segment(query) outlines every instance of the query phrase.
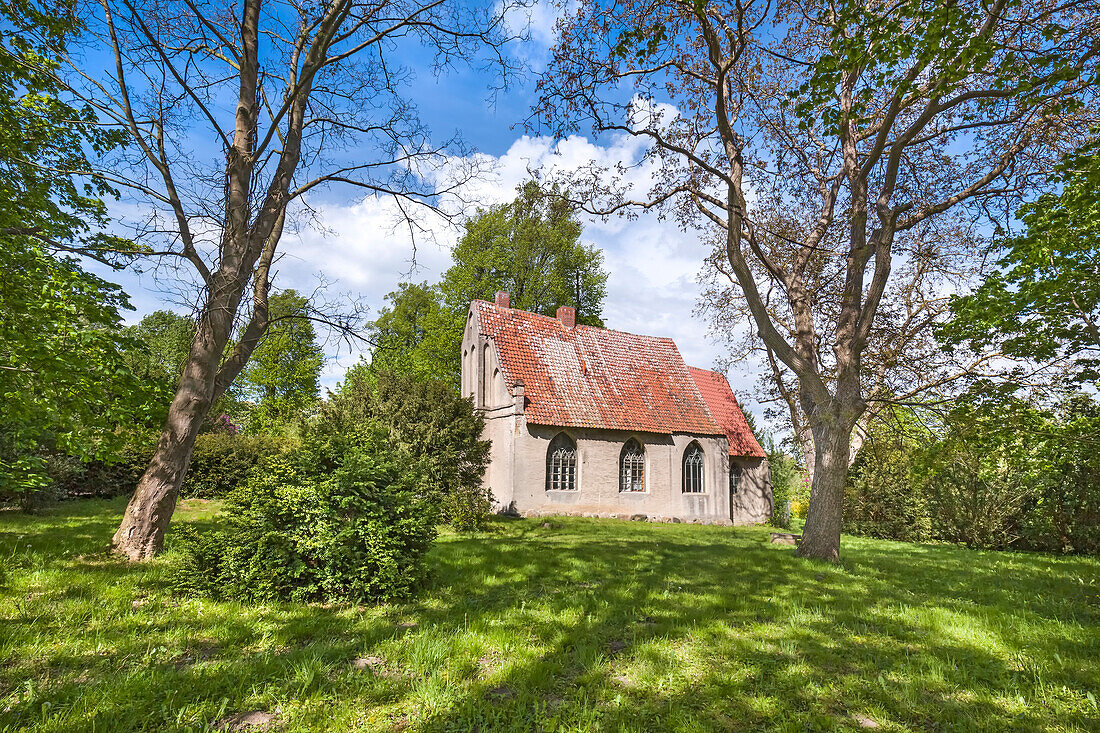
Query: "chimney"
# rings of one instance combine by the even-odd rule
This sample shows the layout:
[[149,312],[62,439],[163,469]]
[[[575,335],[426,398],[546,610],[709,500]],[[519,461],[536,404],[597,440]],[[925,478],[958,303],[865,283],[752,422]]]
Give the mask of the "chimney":
[[517,415],[523,415],[525,408],[525,386],[523,380],[516,380],[513,385],[514,405],[514,413]]
[[557,318],[567,328],[572,329],[575,325],[575,308],[570,306],[559,306],[557,310]]
[[510,297],[508,292],[504,291],[497,291],[495,295],[495,305],[500,308],[510,308]]

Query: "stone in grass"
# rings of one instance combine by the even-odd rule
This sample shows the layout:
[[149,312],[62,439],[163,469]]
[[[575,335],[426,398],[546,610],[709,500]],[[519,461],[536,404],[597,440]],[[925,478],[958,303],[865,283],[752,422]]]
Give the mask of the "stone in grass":
[[478,673],[481,677],[492,675],[498,670],[501,665],[501,660],[494,655],[484,655],[479,658],[477,663]]
[[630,516],[630,521],[640,521],[644,522],[648,520],[648,516],[646,514],[638,513],[639,514],[634,514]]
[[377,672],[384,668],[386,662],[383,658],[376,656],[357,657],[351,664],[360,671],[368,669],[372,671]]
[[620,652],[627,648],[627,643],[623,641],[619,640],[613,640],[608,643],[608,647],[609,651],[613,654]]
[[614,681],[618,683],[621,686],[628,689],[636,689],[638,686],[632,678],[625,674],[618,674],[613,676]]
[[399,667],[391,666],[384,658],[377,656],[366,656],[354,659],[351,663],[354,668],[360,671],[364,671],[368,670],[377,677],[387,679],[396,679],[402,677],[403,673]]
[[798,535],[786,533],[778,533],[772,532],[770,541],[774,544],[793,545],[797,545],[801,539],[801,535]]
[[873,719],[858,713],[854,715],[854,719],[861,728],[875,729],[880,727],[879,723]]
[[415,622],[404,622],[396,624],[396,628],[399,630],[404,631],[409,631],[417,628],[418,624]]
[[489,698],[501,700],[507,700],[515,697],[515,691],[504,685],[499,685],[487,690],[486,694]]
[[216,730],[229,732],[248,731],[252,733],[273,730],[277,723],[277,716],[263,711],[251,711],[253,712],[235,714],[219,720],[215,725]]

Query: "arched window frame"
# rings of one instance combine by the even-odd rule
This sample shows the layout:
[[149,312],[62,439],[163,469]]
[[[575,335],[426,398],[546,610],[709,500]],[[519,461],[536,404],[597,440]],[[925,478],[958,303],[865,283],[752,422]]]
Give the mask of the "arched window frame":
[[729,471],[729,486],[731,494],[737,494],[740,490],[742,483],[744,470],[741,464],[731,460]]
[[478,382],[478,406],[482,408],[487,408],[489,403],[490,396],[488,383],[490,380],[489,370],[490,358],[490,345],[487,340],[480,349],[481,358],[480,363],[477,368]]
[[636,438],[630,438],[624,445],[620,452],[619,469],[620,482],[619,489],[621,493],[638,493],[646,491],[645,462],[645,448]]
[[576,491],[580,489],[577,479],[577,470],[578,458],[576,442],[567,434],[563,432],[556,435],[547,448],[546,461],[546,491]]
[[682,459],[682,492],[686,494],[698,494],[705,493],[705,454],[698,441],[693,441],[685,448]]

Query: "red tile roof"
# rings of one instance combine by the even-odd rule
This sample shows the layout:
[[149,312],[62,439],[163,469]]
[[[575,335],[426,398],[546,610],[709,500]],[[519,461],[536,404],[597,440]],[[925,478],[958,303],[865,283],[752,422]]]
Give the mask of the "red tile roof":
[[[672,339],[636,335],[613,330],[579,325],[568,329],[557,319],[515,309],[503,308],[480,300],[471,304],[476,311],[480,334],[494,340],[504,376],[510,387],[519,379],[524,383],[527,421],[533,424],[630,430],[668,434],[676,432],[704,435],[731,434],[719,416],[710,408]],[[748,431],[742,415],[739,423]],[[728,383],[718,375],[728,392]],[[741,432],[735,432],[742,447]]]
[[726,378],[720,373],[693,367],[687,367],[711,413],[722,427],[728,438],[730,455],[742,457],[765,457],[765,453],[752,433]]

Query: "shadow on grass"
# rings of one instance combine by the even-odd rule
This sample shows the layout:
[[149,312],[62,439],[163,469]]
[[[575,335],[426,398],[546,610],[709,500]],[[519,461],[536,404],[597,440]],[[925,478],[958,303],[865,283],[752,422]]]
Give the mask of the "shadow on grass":
[[[500,520],[486,534],[444,536],[432,554],[433,582],[412,604],[359,609],[279,604],[255,606],[174,598],[165,591],[166,569],[160,562],[135,569],[99,554],[122,509],[117,501],[23,522],[0,518],[0,553],[27,543],[29,556],[3,606],[0,661],[0,727],[74,730],[203,730],[227,711],[279,710],[287,730],[414,729],[425,731],[514,730],[844,730],[873,720],[887,730],[1090,730],[1100,723],[1085,693],[1099,695],[1096,587],[1099,563],[1091,559],[972,552],[951,547],[846,539],[843,567],[819,565],[795,559],[789,549],[767,545],[768,531],[575,519],[555,521]],[[365,654],[374,657],[375,671],[355,669],[350,661]],[[211,523],[208,512],[180,516]]]

